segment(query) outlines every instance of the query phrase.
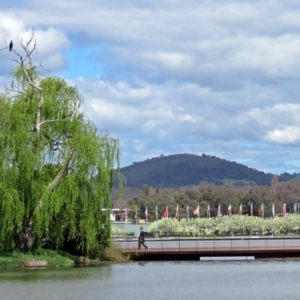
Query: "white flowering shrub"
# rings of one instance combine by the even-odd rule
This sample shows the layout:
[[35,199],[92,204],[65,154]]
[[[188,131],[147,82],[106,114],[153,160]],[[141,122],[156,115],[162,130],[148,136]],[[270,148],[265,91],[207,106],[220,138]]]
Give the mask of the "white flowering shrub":
[[260,217],[242,216],[235,215],[233,216],[221,216],[213,218],[201,218],[181,219],[179,222],[177,219],[173,218],[158,220],[148,225],[148,232],[158,233],[165,235],[171,235],[173,234],[191,236],[198,236],[202,234],[207,235],[217,234],[218,235],[229,235],[233,233],[243,235],[277,233],[284,233],[300,231],[300,215],[293,215],[282,217],[269,218],[265,219]]
[[124,229],[123,229],[119,227],[112,227],[111,230],[111,235],[114,236],[124,236],[125,234],[125,233]]

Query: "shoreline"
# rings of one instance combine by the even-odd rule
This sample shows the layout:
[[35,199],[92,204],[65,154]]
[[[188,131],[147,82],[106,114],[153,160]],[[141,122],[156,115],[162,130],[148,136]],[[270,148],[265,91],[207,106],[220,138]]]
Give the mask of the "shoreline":
[[36,251],[32,252],[24,252],[16,250],[9,252],[10,251],[0,253],[0,268],[4,269],[19,268],[47,268],[70,267],[78,267],[93,266],[114,263],[122,263],[130,261],[130,257],[121,253],[117,248],[112,245],[104,250],[103,256],[93,259],[88,257],[71,255],[69,253],[58,250],[44,249],[40,249]]

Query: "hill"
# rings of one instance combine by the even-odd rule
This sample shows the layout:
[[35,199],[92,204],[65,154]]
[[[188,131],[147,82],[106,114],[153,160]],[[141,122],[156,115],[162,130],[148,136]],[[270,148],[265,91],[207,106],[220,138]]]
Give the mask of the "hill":
[[[160,188],[169,188],[196,185],[206,182],[213,183],[217,185],[229,184],[238,185],[269,185],[274,174],[266,173],[253,169],[238,163],[229,161],[213,156],[203,154],[202,156],[187,154],[174,154],[176,155],[162,156],[140,162],[136,162],[129,166],[121,168],[121,173],[126,177],[126,186],[131,187],[141,188],[145,185]],[[285,179],[291,179],[287,173]]]

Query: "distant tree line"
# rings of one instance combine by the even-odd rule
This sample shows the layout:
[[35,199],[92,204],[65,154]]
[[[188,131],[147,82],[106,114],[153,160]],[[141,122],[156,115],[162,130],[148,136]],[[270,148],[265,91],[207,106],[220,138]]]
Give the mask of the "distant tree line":
[[262,204],[264,207],[264,217],[268,218],[272,216],[272,206],[274,205],[276,215],[282,213],[283,204],[286,204],[286,213],[294,213],[296,206],[297,214],[300,203],[300,181],[295,181],[279,182],[278,176],[274,175],[272,180],[271,185],[243,186],[243,187],[228,185],[219,186],[211,184],[206,184],[189,187],[184,187],[176,189],[159,189],[146,185],[141,189],[125,188],[123,198],[119,199],[115,196],[113,205],[116,207],[129,209],[128,215],[134,222],[136,217],[139,219],[145,219],[145,212],[147,207],[147,220],[151,222],[162,217],[163,210],[168,206],[168,217],[176,217],[176,212],[178,207],[178,219],[187,217],[186,213],[187,205],[189,208],[189,218],[196,218],[197,216],[193,215],[193,210],[199,206],[200,213],[199,214],[200,218],[207,217],[207,210],[210,206],[210,216],[215,217],[218,213],[218,207],[220,206],[222,215],[227,215],[228,205],[231,205],[231,210],[233,215],[237,214],[242,204],[242,215],[250,215],[250,210],[251,204],[253,209],[253,215],[257,217]]

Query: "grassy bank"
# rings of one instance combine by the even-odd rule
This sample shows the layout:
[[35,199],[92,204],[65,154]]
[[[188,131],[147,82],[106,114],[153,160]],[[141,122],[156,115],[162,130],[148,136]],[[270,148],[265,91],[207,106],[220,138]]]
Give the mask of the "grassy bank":
[[2,253],[0,255],[0,268],[12,268],[35,267],[56,267],[71,266],[75,264],[75,260],[70,256],[64,253],[60,253],[56,251],[50,250],[46,250],[42,249],[32,253],[26,253],[17,251]]
[[113,246],[107,248],[103,254],[103,256],[97,259],[91,259],[86,257],[80,256],[72,256],[65,252],[43,249],[33,252],[26,253],[18,251],[15,251],[3,253],[0,254],[0,268],[17,268],[40,267],[70,267],[76,265],[95,265],[107,262],[124,262],[129,260],[129,256],[124,256],[118,249]]

